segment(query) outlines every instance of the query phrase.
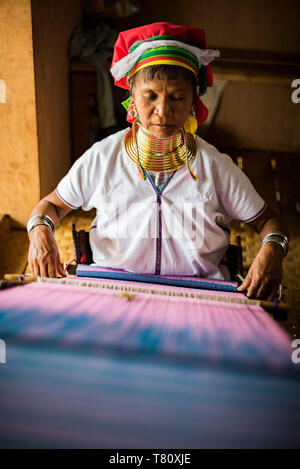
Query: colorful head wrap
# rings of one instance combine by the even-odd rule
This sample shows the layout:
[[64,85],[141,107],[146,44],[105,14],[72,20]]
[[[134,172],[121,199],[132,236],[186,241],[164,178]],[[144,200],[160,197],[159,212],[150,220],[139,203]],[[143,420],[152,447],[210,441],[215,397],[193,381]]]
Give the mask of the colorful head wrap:
[[111,71],[116,85],[129,90],[128,78],[143,68],[152,65],[164,64],[171,65],[180,66],[191,71],[195,75],[198,87],[198,91],[199,95],[194,103],[194,107],[198,126],[202,124],[207,118],[208,111],[202,102],[199,97],[205,93],[207,86],[212,86],[213,80],[210,62],[221,53],[217,50],[206,49],[206,44],[205,33],[202,29],[180,26],[165,22],[159,22],[125,31],[120,33],[115,45]]

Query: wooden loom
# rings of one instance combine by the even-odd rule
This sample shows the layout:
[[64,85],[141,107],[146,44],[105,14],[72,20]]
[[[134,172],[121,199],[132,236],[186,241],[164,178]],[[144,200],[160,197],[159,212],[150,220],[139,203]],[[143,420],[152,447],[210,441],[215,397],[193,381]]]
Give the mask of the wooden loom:
[[[237,283],[199,279],[206,289],[179,286],[112,278],[70,277],[63,279],[44,279],[0,292],[0,336],[7,345],[7,363],[1,367],[0,383],[1,395],[0,405],[5,425],[0,423],[0,445],[14,447],[82,447],[147,448],[186,447],[300,447],[295,430],[300,422],[298,397],[300,389],[299,370],[291,360],[291,340],[258,303],[246,301],[241,293],[220,290],[220,285],[235,288]],[[92,269],[96,267],[84,265],[78,267],[78,275]]]

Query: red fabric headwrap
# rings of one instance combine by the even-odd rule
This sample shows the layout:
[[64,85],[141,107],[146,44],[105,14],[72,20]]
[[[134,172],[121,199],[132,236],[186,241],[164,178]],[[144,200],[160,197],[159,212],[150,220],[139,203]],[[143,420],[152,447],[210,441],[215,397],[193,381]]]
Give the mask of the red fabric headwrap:
[[193,106],[195,114],[196,119],[197,121],[198,127],[203,123],[204,123],[208,116],[208,110],[199,97],[200,96],[196,96],[194,99]]
[[[163,35],[176,37],[179,41],[181,38],[187,40],[192,45],[200,48],[201,49],[206,49],[206,42],[205,33],[203,29],[194,28],[175,25],[167,22],[159,22],[131,29],[120,33],[116,42],[113,55],[112,66],[124,57],[128,55],[131,46],[138,41],[142,41],[154,36]],[[209,63],[206,67],[206,86],[212,86],[213,80],[211,66]],[[118,80],[115,79],[115,85],[125,89],[129,89],[126,76]]]

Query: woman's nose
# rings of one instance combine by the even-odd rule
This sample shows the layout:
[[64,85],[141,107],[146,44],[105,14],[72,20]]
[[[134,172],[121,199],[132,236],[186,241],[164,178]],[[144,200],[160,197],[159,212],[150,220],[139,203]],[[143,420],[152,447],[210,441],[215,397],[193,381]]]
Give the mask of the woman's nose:
[[162,99],[156,103],[156,107],[155,110],[156,112],[161,118],[164,117],[170,116],[172,112],[172,109],[168,100],[166,99]]

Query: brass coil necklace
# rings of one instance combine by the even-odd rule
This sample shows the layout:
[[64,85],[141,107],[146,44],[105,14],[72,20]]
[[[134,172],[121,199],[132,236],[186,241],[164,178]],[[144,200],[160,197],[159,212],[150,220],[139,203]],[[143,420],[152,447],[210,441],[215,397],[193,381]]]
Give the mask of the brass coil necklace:
[[190,167],[189,160],[194,159],[196,154],[196,143],[193,135],[189,133],[185,133],[184,129],[180,129],[176,135],[165,138],[160,138],[150,135],[141,125],[138,121],[135,121],[125,137],[124,144],[125,149],[128,156],[137,166],[141,177],[145,179],[146,177],[145,171],[156,172],[164,172],[173,171],[181,167],[186,164],[190,174],[194,180],[197,180]]

